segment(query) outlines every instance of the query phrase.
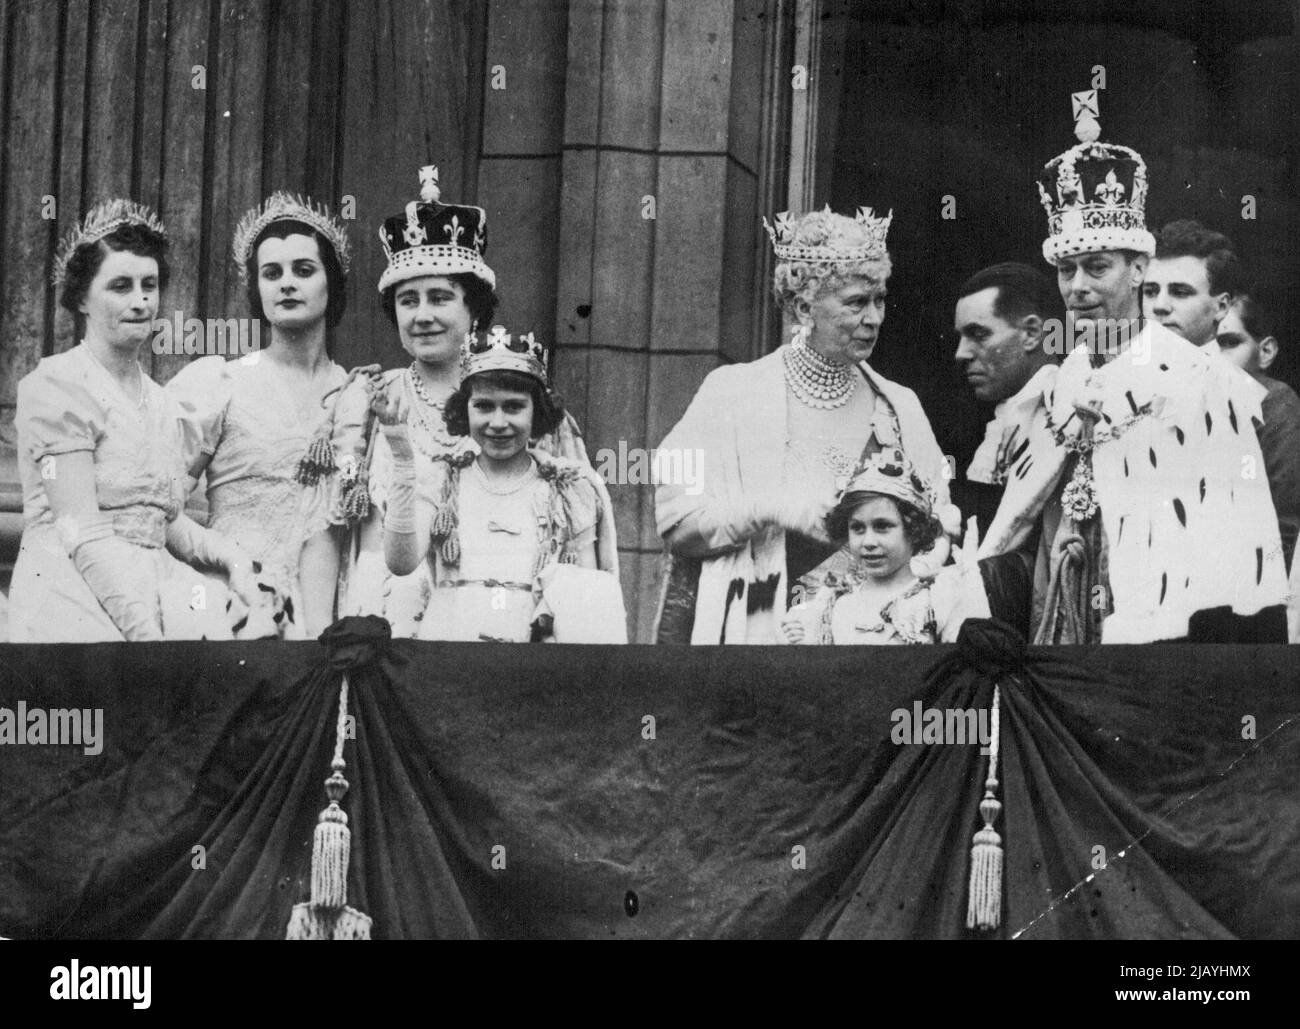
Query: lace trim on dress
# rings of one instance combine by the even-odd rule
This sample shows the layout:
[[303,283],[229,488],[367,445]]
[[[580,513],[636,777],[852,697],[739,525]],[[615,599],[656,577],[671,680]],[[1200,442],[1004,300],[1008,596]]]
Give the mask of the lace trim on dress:
[[[886,603],[880,610],[881,629],[892,629],[895,635],[906,644],[933,644],[938,638],[937,620],[929,593],[935,581],[933,575],[918,579],[909,587]],[[822,644],[834,644],[832,620],[836,602],[852,592],[863,582],[862,576],[851,573],[841,577],[831,573],[827,575],[826,586],[831,592],[821,616],[819,639]]]

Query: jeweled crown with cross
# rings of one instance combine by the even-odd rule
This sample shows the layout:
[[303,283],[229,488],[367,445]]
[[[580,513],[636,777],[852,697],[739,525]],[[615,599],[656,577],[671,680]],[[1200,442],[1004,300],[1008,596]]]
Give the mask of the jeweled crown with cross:
[[833,213],[828,205],[821,211],[813,211],[799,217],[787,211],[776,215],[774,225],[763,219],[763,225],[769,235],[778,261],[824,264],[844,264],[883,259],[887,256],[886,241],[893,211],[883,218],[875,217],[871,208],[861,206],[853,218]]
[[1115,144],[1099,142],[1098,102],[1096,89],[1072,94],[1077,139],[1079,143],[1047,163],[1038,181],[1039,196],[1048,216],[1048,237],[1043,244],[1043,255],[1050,264],[1059,258],[1097,251],[1130,250],[1151,255],[1155,252],[1155,237],[1146,229],[1147,166],[1135,150]]
[[507,370],[517,371],[538,379],[544,387],[549,385],[547,370],[547,351],[534,337],[532,332],[513,338],[502,325],[493,325],[483,338],[471,337],[462,354],[462,379],[484,371]]
[[388,264],[378,283],[380,293],[395,283],[427,275],[445,276],[466,273],[475,275],[495,289],[495,274],[483,258],[486,245],[486,212],[481,207],[440,203],[437,166],[427,165],[420,169],[420,199],[407,203],[403,213],[387,218],[379,230],[379,236]]

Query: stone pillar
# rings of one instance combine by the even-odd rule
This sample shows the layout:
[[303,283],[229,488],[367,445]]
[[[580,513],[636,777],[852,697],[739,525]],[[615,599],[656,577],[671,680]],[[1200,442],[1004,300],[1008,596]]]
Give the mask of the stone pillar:
[[[764,129],[779,80],[768,52],[779,52],[785,4],[763,0],[572,0],[569,13],[556,314],[556,382],[583,427],[594,462],[616,472],[635,472],[615,458],[655,447],[684,411],[704,375],[724,361],[749,360],[766,351],[771,321],[762,281],[767,273],[760,216],[770,211],[773,185],[768,150],[777,138]],[[662,546],[654,522],[652,485],[617,475],[610,485],[616,511],[623,585],[634,640],[648,643],[657,602]]]

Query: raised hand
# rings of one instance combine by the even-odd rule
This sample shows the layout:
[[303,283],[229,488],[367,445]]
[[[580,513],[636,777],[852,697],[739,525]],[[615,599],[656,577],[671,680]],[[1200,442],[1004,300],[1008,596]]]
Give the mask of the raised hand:
[[788,644],[800,644],[805,640],[806,628],[802,620],[797,615],[791,614],[785,617],[781,624],[781,630]]
[[400,390],[386,390],[382,374],[367,376],[366,387],[370,395],[370,408],[377,416],[381,425],[386,427],[404,424],[407,420],[408,411],[404,395]]

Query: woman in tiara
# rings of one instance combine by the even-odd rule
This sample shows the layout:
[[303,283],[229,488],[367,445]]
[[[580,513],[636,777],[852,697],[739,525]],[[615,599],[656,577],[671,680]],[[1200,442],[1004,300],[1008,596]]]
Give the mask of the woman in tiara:
[[279,191],[244,216],[234,233],[233,255],[246,289],[251,316],[270,324],[270,346],[230,362],[221,357],[202,358],[182,370],[166,387],[184,407],[189,471],[195,481],[205,473],[210,526],[237,539],[257,560],[285,615],[279,622],[284,638],[313,638],[333,621],[339,564],[339,537],[331,521],[335,467],[329,449],[333,410],[322,402],[348,379],[343,369],[328,357],[327,330],[338,324],[345,310],[345,286],[350,254],[345,227],[323,207]]
[[[882,448],[899,446],[936,490],[936,513],[948,534],[959,532],[959,513],[949,504],[945,463],[928,420],[913,392],[880,376],[868,365],[885,315],[886,283],[892,267],[885,245],[889,221],[861,208],[854,219],[827,210],[796,218],[785,212],[768,229],[776,251],[775,291],[783,309],[796,321],[791,343],[752,363],[724,366],[708,374],[684,416],[661,444],[662,450],[705,454],[703,490],[689,491],[679,484],[661,483],[656,490],[656,519],[674,561],[658,620],[660,641],[703,643],[781,643],[780,624],[797,591],[815,588],[818,580],[799,581],[811,571],[820,576],[848,559],[825,534],[824,520],[836,497],[836,481]],[[950,553],[947,537],[941,536],[921,559],[939,567]]]
[[417,496],[414,450],[407,431],[405,397],[376,390],[373,402],[393,459],[383,525],[383,546],[387,566],[396,574],[409,574],[419,563],[428,562],[434,588],[419,628],[419,638],[501,642],[626,642],[626,625],[616,567],[602,569],[596,538],[602,505],[601,480],[588,465],[528,449],[530,443],[558,428],[564,414],[562,402],[549,387],[543,350],[529,334],[516,341],[497,325],[485,340],[470,345],[463,380],[445,404],[445,425],[461,444],[443,460],[446,470],[434,501]]
[[[357,526],[339,613],[374,613],[387,617],[396,637],[416,637],[433,588],[429,564],[420,562],[411,574],[395,575],[384,562],[383,521],[394,464],[389,442],[366,417],[374,394],[380,391],[407,413],[406,429],[414,454],[415,479],[420,497],[430,506],[440,494],[447,469],[446,458],[464,442],[445,427],[445,406],[461,382],[463,353],[478,331],[489,327],[497,307],[496,276],[484,260],[486,215],[481,207],[441,203],[436,166],[426,166],[420,170],[421,198],[384,222],[379,233],[388,264],[377,285],[383,311],[396,328],[401,345],[413,360],[409,366],[380,373],[376,370],[347,388],[340,402],[335,444],[344,472],[343,512]],[[576,422],[566,413],[535,441],[535,449],[590,466]],[[601,502],[597,537],[603,567],[617,569],[612,510],[603,482],[597,482]]]
[[[61,287],[60,304],[85,324],[81,343],[65,353],[46,358],[18,384],[16,423],[26,525],[11,585],[10,639],[17,642],[156,640],[166,637],[230,636],[225,593],[194,593],[198,575],[168,556],[222,570],[244,611],[256,594],[250,558],[228,539],[184,516],[185,470],[176,406],[139,366],[140,347],[151,337],[160,295],[168,277],[166,230],[150,210],[127,200],[114,200],[93,208],[56,255],[54,282]],[[201,632],[194,612],[167,603],[179,594],[189,601],[202,597],[214,617]]]

